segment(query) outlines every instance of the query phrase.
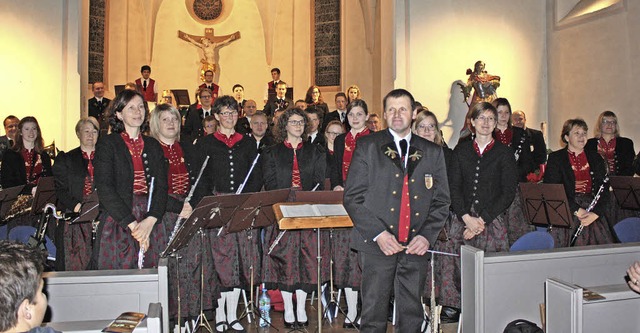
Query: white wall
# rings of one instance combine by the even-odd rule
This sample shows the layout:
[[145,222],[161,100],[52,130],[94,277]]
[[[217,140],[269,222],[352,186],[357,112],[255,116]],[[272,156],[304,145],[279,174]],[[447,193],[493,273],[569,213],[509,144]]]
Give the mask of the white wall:
[[87,9],[88,0],[61,0],[44,2],[36,0],[2,0],[0,4],[0,44],[3,48],[0,52],[0,89],[5,97],[5,107],[0,116],[3,120],[9,113],[21,118],[25,116],[34,116],[38,119],[46,145],[55,140],[57,147],[65,150],[77,146],[78,142],[73,129],[80,116],[80,102],[82,98],[80,90],[81,70],[86,54],[81,51],[81,41],[82,12]]
[[546,120],[547,100],[546,27],[546,2],[534,0],[502,0],[486,1],[464,0],[397,0],[397,8],[405,9],[397,15],[396,51],[398,68],[396,86],[404,84],[413,93],[414,97],[436,113],[440,122],[444,122],[443,132],[451,147],[455,145],[467,110],[458,86],[453,83],[459,80],[466,82],[465,70],[472,67],[477,60],[485,60],[487,72],[501,76],[501,85],[498,91],[498,96],[508,98],[514,110],[526,111],[529,126],[538,128],[539,123]]
[[622,135],[630,138],[636,142],[636,152],[640,144],[640,118],[636,109],[640,74],[640,45],[637,40],[640,33],[640,1],[628,0],[626,10],[608,15],[595,16],[579,24],[555,30],[553,8],[550,4],[547,14],[549,26],[549,142],[554,149],[558,148],[561,129],[564,121],[570,118],[583,117],[589,126],[591,135],[598,115],[605,110],[614,111],[618,117]]

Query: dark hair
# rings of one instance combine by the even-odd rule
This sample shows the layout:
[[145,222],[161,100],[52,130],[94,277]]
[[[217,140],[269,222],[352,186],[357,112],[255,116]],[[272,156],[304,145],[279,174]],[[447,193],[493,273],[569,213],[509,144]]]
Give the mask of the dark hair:
[[355,99],[348,104],[347,107],[345,115],[348,116],[351,110],[355,107],[359,107],[363,108],[364,111],[367,116],[369,114],[368,109],[368,107],[365,101],[361,99]]
[[18,130],[15,137],[14,144],[12,148],[14,151],[19,152],[24,148],[24,144],[22,135],[21,131],[25,123],[35,123],[38,134],[34,143],[34,151],[38,153],[42,153],[44,146],[44,141],[42,135],[41,129],[38,122],[36,118],[32,116],[28,116],[21,119],[18,125]]
[[43,252],[36,248],[32,248],[22,243],[17,243],[1,239],[0,244],[0,331],[4,332],[16,326],[18,322],[18,313],[20,305],[24,300],[28,300],[31,304],[35,303],[41,280],[41,276],[43,271]]
[[505,106],[508,108],[509,112],[508,127],[511,127],[512,125],[511,117],[512,111],[511,105],[510,105],[509,101],[505,98],[500,97],[500,98],[495,99],[492,103],[493,105],[496,109],[496,111],[499,106]]
[[213,76],[214,74],[214,72],[213,71],[209,69],[210,70],[205,70],[205,72],[203,74],[205,75],[210,72]]
[[343,92],[339,92],[337,93],[336,94],[334,98],[334,100],[337,100],[338,97],[344,97],[346,101],[347,97],[346,94]]
[[232,91],[235,91],[236,88],[239,87],[243,89],[244,91],[244,87],[240,84],[235,84],[232,89]]
[[[139,92],[131,90],[124,90],[118,94],[110,103],[107,110],[108,117],[112,132],[116,133],[120,133],[124,131],[124,124],[121,120],[117,118],[116,113],[118,112],[122,112],[126,105],[133,100],[136,96],[141,98],[144,103],[144,99],[144,98]],[[146,132],[148,129],[148,114],[147,105],[145,102],[145,112],[144,121],[140,128],[140,132]]]
[[387,100],[390,98],[399,98],[405,96],[409,98],[410,100],[411,111],[415,110],[416,106],[414,98],[410,92],[404,89],[395,89],[391,91],[384,97],[383,102],[383,111],[386,112]]
[[277,72],[279,76],[281,73],[280,69],[278,68],[272,68],[270,72],[271,72],[271,73],[275,71],[276,72]]
[[204,92],[209,92],[210,95],[213,96],[213,94],[211,90],[212,89],[206,88],[208,87],[203,87],[198,90],[196,95],[197,97],[201,97],[201,94]]
[[469,119],[471,119],[476,120],[483,112],[488,111],[492,112],[497,121],[498,114],[496,109],[491,103],[485,102],[479,102],[474,105],[471,110]]
[[6,117],[3,122],[3,126],[6,127],[6,125],[7,121],[11,120],[15,120],[14,119],[19,121],[20,119],[13,115],[10,115]]
[[321,92],[318,86],[314,85],[313,85],[309,87],[306,93],[305,100],[306,103],[309,104],[314,104],[313,100],[312,95],[314,89],[318,89],[319,92],[318,103],[322,103],[323,101],[322,93]]
[[570,119],[566,121],[563,125],[561,133],[561,140],[565,145],[569,143],[568,142],[565,138],[566,135],[569,135],[570,131],[576,126],[581,128],[586,131],[588,131],[588,127],[586,122],[582,119],[580,118],[576,118],[574,119]]
[[222,95],[224,96],[219,96],[214,102],[212,106],[212,111],[217,114],[221,113],[222,108],[226,107],[230,109],[230,110],[234,110],[237,111],[238,109],[238,104],[236,100],[232,96],[226,95]]
[[310,126],[310,121],[305,111],[299,108],[293,108],[285,111],[279,118],[277,122],[277,127],[275,132],[274,130],[274,137],[277,142],[283,142],[287,138],[287,134],[286,127],[290,118],[294,115],[298,115],[302,117],[305,123],[304,130],[302,137],[302,141],[306,140],[309,132]]
[[151,71],[151,67],[148,65],[143,65],[141,68],[140,72],[142,73],[142,72],[146,70]]

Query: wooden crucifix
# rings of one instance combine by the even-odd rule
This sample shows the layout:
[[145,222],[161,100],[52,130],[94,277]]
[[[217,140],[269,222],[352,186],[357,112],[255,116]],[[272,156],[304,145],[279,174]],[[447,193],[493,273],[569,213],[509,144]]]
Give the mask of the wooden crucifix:
[[203,57],[201,58],[200,79],[204,82],[204,72],[211,69],[215,74],[217,72],[216,57],[216,50],[221,47],[231,42],[240,38],[240,32],[238,31],[232,34],[221,36],[214,36],[214,28],[205,28],[205,35],[201,36],[191,35],[179,30],[178,33],[178,37],[197,47],[203,51]]

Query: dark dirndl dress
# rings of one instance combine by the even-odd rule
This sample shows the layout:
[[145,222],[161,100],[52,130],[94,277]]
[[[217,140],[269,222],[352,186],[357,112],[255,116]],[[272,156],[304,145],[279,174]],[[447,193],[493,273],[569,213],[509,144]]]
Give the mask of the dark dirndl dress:
[[[265,235],[263,263],[263,280],[269,289],[278,289],[291,292],[300,289],[306,292],[314,292],[317,287],[317,232],[311,229],[299,230],[287,230],[283,236],[270,254],[268,254],[269,248],[274,242],[280,231],[275,225],[265,228]],[[327,281],[329,274],[329,243],[328,233],[321,232],[321,255],[323,259],[321,265],[321,282]]]
[[236,234],[238,238],[243,240],[239,242],[239,253],[240,281],[243,289],[247,289],[251,284],[251,267],[253,262],[253,282],[254,286],[260,285],[261,280],[262,252],[261,229],[254,229],[250,231],[242,231]]
[[507,210],[507,214],[506,218],[509,246],[513,245],[518,239],[528,232],[535,231],[535,227],[529,223],[524,210],[520,189],[518,185],[516,193],[513,201]]
[[90,222],[75,224],[71,225],[63,221],[64,234],[63,238],[64,254],[64,269],[67,271],[79,271],[89,269],[92,252],[92,240],[93,232],[92,223]]
[[350,248],[351,228],[337,228],[328,231],[331,249],[331,257],[333,260],[333,277],[335,286],[339,289],[346,288],[351,288],[359,291],[362,278],[362,271],[359,265],[358,256],[357,252]]
[[[97,255],[97,268],[101,270],[112,269],[130,269],[137,268],[139,244],[131,235],[131,231],[127,228],[122,228],[107,212],[103,212],[99,218],[100,222],[98,229],[98,241],[96,242],[94,251]],[[150,268],[157,267],[160,255],[166,246],[168,238],[165,227],[162,225],[163,221],[159,220],[155,225],[150,235],[150,244],[144,256],[143,268]],[[133,195],[132,213],[138,220],[142,220],[142,216],[147,212],[147,195]]]
[[[614,239],[611,232],[606,216],[601,216],[587,227],[584,227],[580,235],[576,238],[575,246],[582,246],[614,243]],[[563,247],[568,247],[573,236],[580,223],[579,219],[572,215],[571,224],[571,228],[553,228],[551,232],[550,232],[554,239],[556,248]],[[575,200],[578,205],[584,208],[589,206],[594,197],[592,194],[588,194],[576,193]]]
[[[484,231],[480,234],[469,240],[465,240],[463,235],[465,228],[464,222],[451,212],[451,218],[446,222],[444,227],[447,232],[448,240],[444,242],[436,242],[437,249],[444,252],[453,253],[460,255],[460,249],[462,245],[469,245],[480,249],[486,252],[500,252],[509,251],[509,246],[507,226],[507,221],[508,213],[505,212],[486,225]],[[460,256],[453,256],[437,255],[435,267],[436,273],[436,295],[438,304],[453,307],[460,308],[461,304],[461,279]],[[425,294],[426,298],[430,297],[430,275],[427,275],[428,290]]]
[[[204,311],[214,310],[217,305],[215,301],[220,297],[218,276],[214,264],[210,246],[202,246],[201,235],[197,232],[185,247],[177,251],[179,267],[178,268],[179,272],[181,317],[186,318],[198,316],[200,312],[201,280],[201,274],[204,273],[204,286],[202,295],[203,307]],[[176,258],[172,255],[168,260],[169,286],[169,304],[170,318],[176,318],[178,309],[177,290],[177,275]],[[163,217],[163,219],[167,235],[171,235],[177,219],[178,213],[166,212]],[[206,237],[204,243],[208,244]]]

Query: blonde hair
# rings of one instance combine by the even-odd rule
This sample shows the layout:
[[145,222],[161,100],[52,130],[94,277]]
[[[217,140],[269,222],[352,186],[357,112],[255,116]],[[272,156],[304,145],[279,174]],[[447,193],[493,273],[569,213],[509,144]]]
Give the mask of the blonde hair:
[[179,141],[180,135],[180,122],[181,116],[178,110],[171,104],[164,103],[156,106],[156,107],[151,113],[149,124],[150,126],[150,132],[151,136],[160,141],[160,117],[163,112],[168,112],[177,117],[178,121],[177,131],[177,135],[176,140]]
[[599,115],[596,123],[594,127],[594,136],[599,139],[602,135],[602,121],[603,123],[605,117],[609,117],[614,118],[615,122],[615,129],[614,136],[616,137],[620,136],[620,128],[619,126],[617,117],[615,113],[611,111],[604,111]]
[[443,147],[445,143],[439,128],[439,124],[436,115],[432,112],[428,110],[422,110],[417,114],[412,126],[413,133],[417,133],[417,128],[421,122],[430,117],[434,119],[435,125],[435,136],[434,143],[435,143]]

